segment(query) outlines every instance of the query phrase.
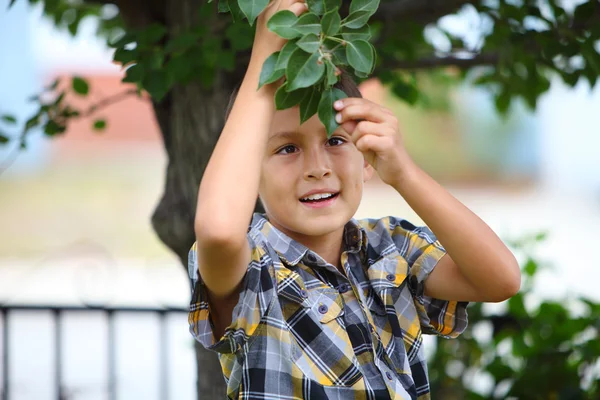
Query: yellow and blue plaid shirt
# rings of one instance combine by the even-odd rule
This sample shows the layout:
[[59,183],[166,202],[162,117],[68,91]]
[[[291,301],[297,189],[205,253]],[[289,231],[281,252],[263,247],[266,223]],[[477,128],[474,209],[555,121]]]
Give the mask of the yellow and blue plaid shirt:
[[251,250],[251,257],[237,304],[233,310],[232,321],[222,337],[215,341],[205,287],[199,275],[195,243],[189,253],[189,274],[194,288],[189,313],[190,333],[205,347],[218,353],[227,385],[228,399],[260,400],[283,399],[361,399],[430,399],[430,393],[426,361],[422,346],[422,333],[434,334],[453,339],[464,331],[467,325],[466,302],[444,301],[423,296],[424,281],[446,252],[429,228],[415,226],[406,220],[391,217],[349,221],[344,228],[344,245],[341,260],[346,276],[317,254],[273,227],[264,214],[254,214],[247,237]]

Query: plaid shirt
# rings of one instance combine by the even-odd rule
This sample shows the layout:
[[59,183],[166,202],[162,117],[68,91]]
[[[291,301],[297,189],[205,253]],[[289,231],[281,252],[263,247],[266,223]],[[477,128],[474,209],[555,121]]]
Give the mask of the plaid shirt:
[[189,269],[193,290],[189,316],[190,332],[204,347],[218,352],[230,399],[266,400],[287,399],[430,399],[427,367],[422,346],[422,333],[435,334],[448,338],[455,338],[467,327],[466,302],[444,301],[423,296],[424,280],[446,252],[428,227],[416,227],[406,220],[389,217],[380,219],[350,220],[344,228],[344,245],[341,259],[345,275],[308,248],[290,238],[271,225],[264,214],[254,214],[247,237],[251,250],[251,258],[237,304],[233,311],[232,322],[218,341],[214,340],[205,287],[199,276],[195,243],[189,254]]

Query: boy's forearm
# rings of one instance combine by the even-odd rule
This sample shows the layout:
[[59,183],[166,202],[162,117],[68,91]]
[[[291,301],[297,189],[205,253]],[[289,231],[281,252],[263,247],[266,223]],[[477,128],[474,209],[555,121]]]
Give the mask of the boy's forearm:
[[204,173],[199,190],[196,217],[197,234],[202,233],[216,240],[245,240],[248,225],[256,203],[260,176],[260,171],[270,126],[275,109],[272,88],[264,86],[257,92],[259,71],[256,65],[251,64],[238,93],[236,100]]
[[447,191],[425,172],[412,162],[407,162],[409,166],[396,182],[392,185],[433,232],[444,247],[465,278],[478,290],[491,291],[504,284],[503,279],[510,286],[512,282],[517,281],[520,271],[514,256],[488,225]]

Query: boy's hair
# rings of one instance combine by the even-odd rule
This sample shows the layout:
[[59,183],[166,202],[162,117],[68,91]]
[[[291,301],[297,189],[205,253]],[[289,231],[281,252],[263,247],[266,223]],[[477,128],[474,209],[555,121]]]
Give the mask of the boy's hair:
[[[340,68],[341,74],[339,75],[340,79],[333,87],[334,87],[342,91],[349,97],[363,97],[357,85],[351,76],[346,72]],[[225,120],[229,119],[228,118],[236,98],[241,84],[240,83],[233,91],[230,96],[229,102],[226,108],[225,113]]]

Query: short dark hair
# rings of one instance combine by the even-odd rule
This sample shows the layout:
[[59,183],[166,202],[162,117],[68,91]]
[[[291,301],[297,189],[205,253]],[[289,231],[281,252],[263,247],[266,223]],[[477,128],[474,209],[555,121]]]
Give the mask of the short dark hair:
[[[363,97],[356,83],[351,76],[347,72],[340,68],[341,73],[339,76],[339,81],[333,87],[342,91],[349,97]],[[228,104],[225,111],[225,121],[228,118],[238,93],[241,83],[232,92]]]

